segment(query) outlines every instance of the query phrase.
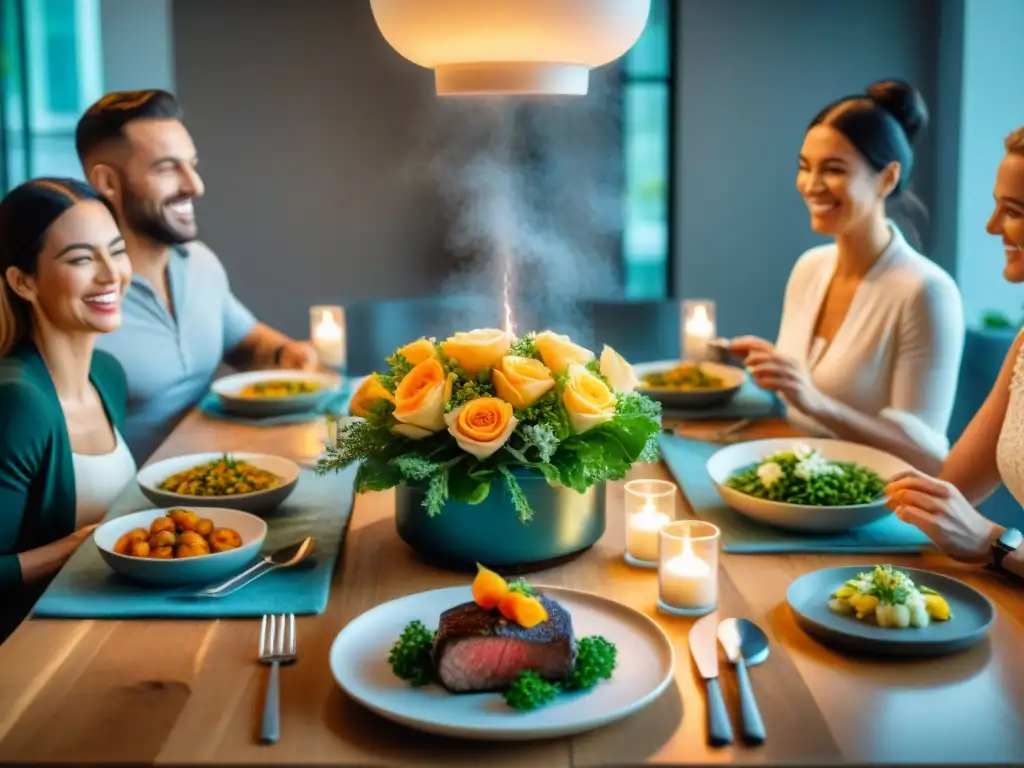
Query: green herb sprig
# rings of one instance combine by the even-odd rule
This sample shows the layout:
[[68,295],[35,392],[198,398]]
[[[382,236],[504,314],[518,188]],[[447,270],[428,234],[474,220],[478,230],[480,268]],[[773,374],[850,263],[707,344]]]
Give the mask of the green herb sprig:
[[610,679],[617,664],[617,647],[602,636],[590,636],[581,639],[578,644],[576,658],[573,669],[564,680],[555,682],[546,680],[533,671],[525,671],[515,679],[505,694],[506,703],[511,707],[525,711],[539,708],[551,702],[560,692],[587,690],[594,687],[602,680]]
[[414,620],[408,624],[390,650],[388,659],[396,676],[409,682],[416,688],[430,683],[433,679],[432,664],[432,648],[436,632],[429,630],[420,620]]

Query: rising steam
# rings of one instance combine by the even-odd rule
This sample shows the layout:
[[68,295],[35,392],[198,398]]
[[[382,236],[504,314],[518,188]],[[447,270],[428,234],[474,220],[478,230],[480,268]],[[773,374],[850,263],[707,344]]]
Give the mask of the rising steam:
[[439,99],[434,106],[433,131],[427,133],[430,172],[450,214],[448,245],[456,259],[456,270],[443,282],[442,294],[489,297],[459,317],[460,327],[514,327],[520,332],[549,327],[572,335],[583,330],[577,303],[580,299],[622,296],[622,279],[618,266],[621,245],[623,185],[619,95],[613,84],[613,73],[607,69],[591,72],[591,92],[588,96],[538,100],[519,98]]

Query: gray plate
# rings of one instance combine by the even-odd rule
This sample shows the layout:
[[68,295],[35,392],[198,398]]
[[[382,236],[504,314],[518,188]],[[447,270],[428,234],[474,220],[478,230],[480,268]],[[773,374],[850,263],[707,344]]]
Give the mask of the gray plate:
[[792,582],[787,591],[787,600],[799,626],[809,634],[826,644],[851,652],[895,656],[936,656],[963,650],[984,637],[995,618],[995,608],[988,598],[963,582],[940,574],[913,568],[901,568],[916,584],[931,588],[944,597],[950,606],[951,617],[948,621],[932,622],[925,628],[896,629],[879,627],[874,623],[835,613],[827,606],[832,594],[848,580],[865,571],[873,570],[874,564],[824,569],[807,574]]

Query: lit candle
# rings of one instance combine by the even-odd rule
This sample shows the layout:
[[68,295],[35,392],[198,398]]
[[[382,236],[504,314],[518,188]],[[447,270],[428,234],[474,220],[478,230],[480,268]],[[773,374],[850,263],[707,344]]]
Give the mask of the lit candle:
[[713,304],[709,301],[686,301],[684,305],[684,324],[683,331],[684,359],[693,362],[701,362],[706,359],[708,351],[708,344],[715,336],[715,321],[713,315]]
[[334,369],[343,369],[345,365],[345,319],[342,307],[319,306],[311,308],[311,331],[312,343],[316,351],[321,365]]
[[662,601],[672,608],[689,610],[713,607],[716,601],[716,585],[713,580],[711,567],[693,552],[691,540],[688,536],[683,541],[683,551],[665,563],[660,576],[660,594]]
[[666,514],[657,510],[649,498],[642,510],[631,515],[627,531],[626,550],[629,556],[638,560],[654,564],[658,561],[659,545],[659,533],[662,527],[670,522],[671,518]]

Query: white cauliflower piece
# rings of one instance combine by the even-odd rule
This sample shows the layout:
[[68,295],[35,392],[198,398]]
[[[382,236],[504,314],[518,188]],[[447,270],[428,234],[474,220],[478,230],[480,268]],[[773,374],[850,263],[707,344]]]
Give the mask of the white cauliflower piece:
[[768,488],[783,476],[783,471],[779,464],[772,462],[765,462],[758,467],[757,472],[758,477],[763,485]]

